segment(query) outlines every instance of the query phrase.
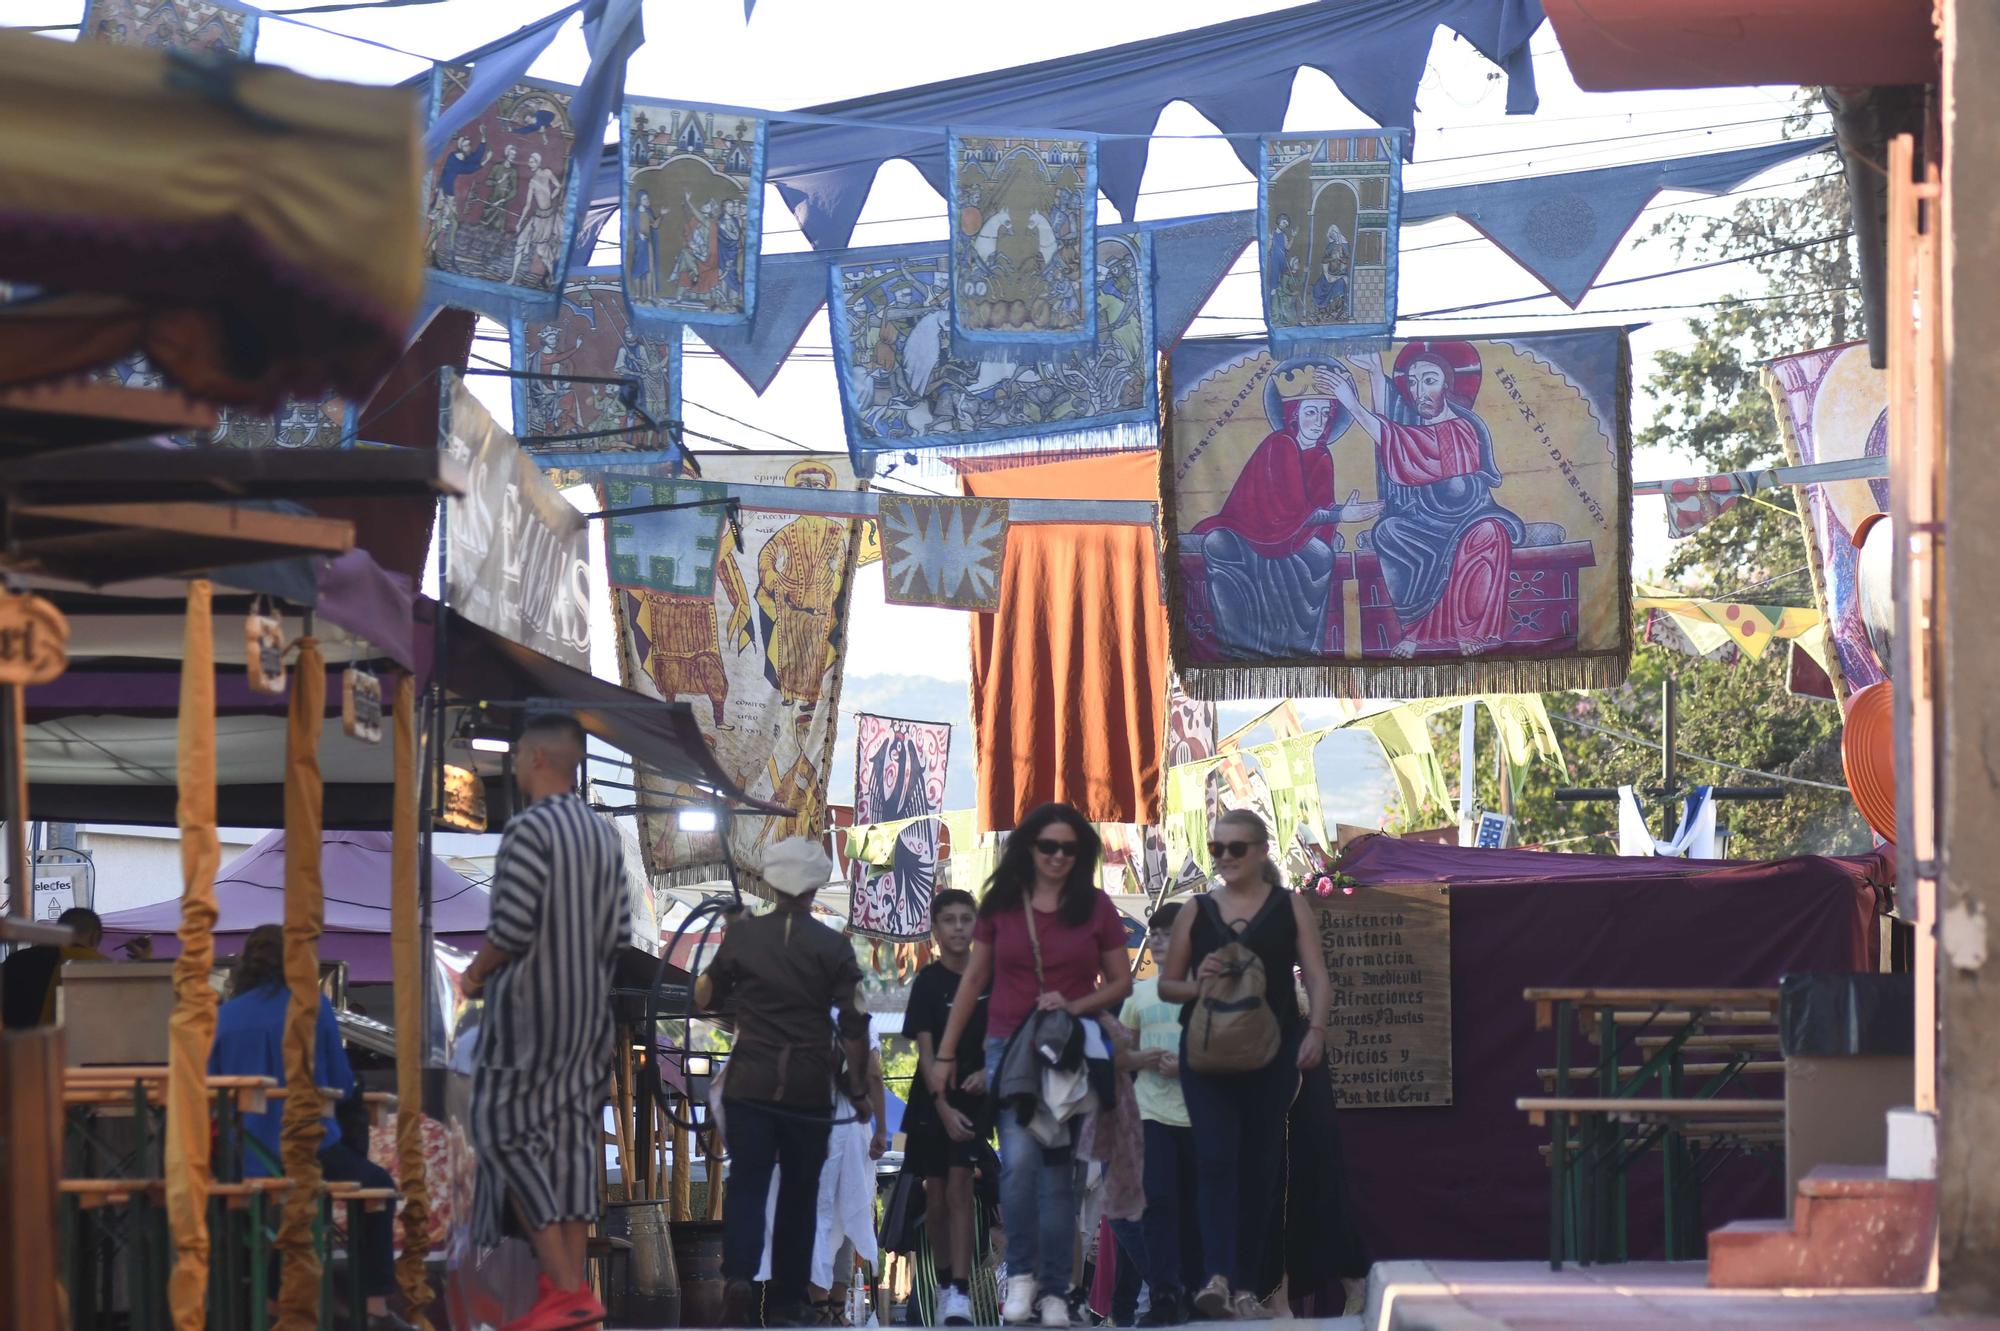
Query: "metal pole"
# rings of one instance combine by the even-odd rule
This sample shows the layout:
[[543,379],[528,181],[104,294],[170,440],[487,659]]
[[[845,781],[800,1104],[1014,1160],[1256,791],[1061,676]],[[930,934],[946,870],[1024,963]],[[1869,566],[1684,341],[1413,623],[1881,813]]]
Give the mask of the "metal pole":
[[1681,821],[1681,812],[1679,808],[1676,763],[1677,731],[1677,678],[1670,672],[1662,684],[1663,730],[1662,766],[1663,814],[1663,837],[1670,842],[1677,834]]
[[1460,788],[1458,812],[1460,842],[1462,846],[1472,844],[1471,828],[1476,780],[1475,760],[1476,756],[1476,703],[1468,702],[1462,706],[1459,745]]
[[22,686],[15,684],[0,685],[0,744],[4,744],[4,752],[0,752],[0,767],[4,767],[4,796],[6,872],[10,914],[24,922],[31,916],[33,883],[27,872],[27,807],[26,800]]

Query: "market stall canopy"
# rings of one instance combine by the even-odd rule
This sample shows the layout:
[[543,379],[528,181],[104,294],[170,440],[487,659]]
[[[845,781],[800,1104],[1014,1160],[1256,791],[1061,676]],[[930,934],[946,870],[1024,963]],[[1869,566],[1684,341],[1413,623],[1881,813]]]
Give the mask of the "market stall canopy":
[[421,293],[421,204],[416,101],[407,90],[364,88],[306,78],[281,68],[0,31],[0,177],[8,182],[0,223],[0,281],[31,284],[38,292],[0,307],[0,383],[30,383],[76,374],[139,350],[192,398],[271,411],[286,397],[367,396],[399,357]]
[[[26,690],[28,774],[37,817],[171,826],[175,819],[175,720],[178,712],[180,601],[167,597],[99,597],[59,591],[47,593],[71,620],[70,669],[55,681]],[[571,709],[588,732],[672,780],[752,811],[772,808],[745,796],[721,771],[685,704],[659,702],[540,655],[447,610],[445,679],[452,697],[521,706],[544,701]],[[240,670],[244,649],[240,617],[248,598],[218,599],[216,609],[218,823],[236,826],[276,826],[282,821],[286,699],[250,691]],[[344,734],[340,714],[340,679],[331,676],[319,759],[325,782],[325,827],[380,830],[389,827],[392,801],[391,746],[363,743]],[[437,605],[418,597],[400,619],[415,638],[404,646],[421,685],[430,679]],[[328,623],[363,624],[396,617],[382,606],[380,580],[357,575],[359,604],[341,606],[323,597],[319,613]],[[330,670],[353,658],[374,659],[383,670],[389,637],[367,639],[350,627],[347,634],[322,633]],[[509,794],[496,769],[486,772],[489,809],[508,808]]]
[[[318,950],[322,960],[347,962],[350,981],[373,982],[390,980],[391,840],[387,832],[329,832],[322,839],[321,871],[325,887],[325,920]],[[261,925],[283,922],[285,832],[274,830],[220,870],[215,883],[218,911],[214,932],[218,956],[240,951],[244,934]],[[433,925],[438,941],[463,950],[476,949],[487,923],[489,894],[434,856],[431,868]],[[153,936],[155,958],[177,956],[180,901],[172,899],[105,915],[105,950],[110,951],[139,936]]]

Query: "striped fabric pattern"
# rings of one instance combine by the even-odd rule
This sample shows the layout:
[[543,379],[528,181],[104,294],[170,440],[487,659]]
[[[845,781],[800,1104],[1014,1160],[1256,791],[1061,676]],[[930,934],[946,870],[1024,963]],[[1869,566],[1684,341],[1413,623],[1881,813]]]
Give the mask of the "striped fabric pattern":
[[487,941],[514,958],[490,979],[474,1078],[470,1125],[478,1162],[473,1224],[478,1243],[498,1243],[510,1195],[529,1228],[596,1216],[599,1206],[597,1148],[610,1068],[612,1025],[609,994],[615,950],[629,942],[629,902],[616,830],[573,793],[538,800],[509,823],[496,864]]

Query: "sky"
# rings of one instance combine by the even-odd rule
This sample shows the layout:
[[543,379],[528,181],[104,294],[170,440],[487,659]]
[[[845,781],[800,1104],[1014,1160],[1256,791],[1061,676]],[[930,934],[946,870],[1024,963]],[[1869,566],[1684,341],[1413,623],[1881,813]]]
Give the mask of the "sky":
[[[746,26],[740,0],[646,0],[648,39],[632,59],[626,86],[634,94],[778,109],[801,106],[1030,62],[1288,6],[1278,3],[1199,4],[1187,0],[1081,5],[1074,0],[1012,0],[1001,22],[970,22],[994,11],[927,0],[762,0]],[[1505,79],[1467,43],[1440,28],[1419,93],[1414,162],[1405,169],[1405,188],[1461,184],[1759,144],[1779,139],[1795,88],[1592,94],[1576,89],[1547,24],[1531,43],[1542,106],[1531,118],[1504,115]],[[1643,384],[1654,353],[1692,342],[1680,313],[1632,309],[1712,299],[1753,289],[1747,268],[1710,269],[1593,292],[1573,316],[1529,274],[1462,222],[1450,219],[1408,228],[1402,238],[1400,307],[1406,312],[1526,296],[1502,321],[1407,323],[1406,331],[1475,333],[1652,320],[1633,335],[1634,385]],[[311,16],[315,29],[266,20],[256,58],[317,76],[369,83],[396,83],[554,9],[556,0],[448,0],[437,4]],[[762,398],[694,339],[685,348],[684,399],[689,427],[753,447],[844,448],[824,312],[803,334],[798,351]],[[967,625],[956,612],[886,606],[877,565],[858,574],[847,667],[852,676],[915,674],[958,683],[968,679]],[[1221,139],[1161,137],[1151,146],[1138,220],[1255,207],[1253,180]],[[943,239],[945,204],[908,163],[892,161],[881,170],[856,232],[857,245]],[[1686,204],[1686,196],[1662,195],[1610,262],[1601,283],[1673,269],[1672,251],[1643,235],[1675,205],[1693,212],[1726,213],[1734,197]],[[1296,76],[1285,131],[1342,130],[1370,125],[1322,73],[1306,69]],[[1259,325],[1253,245],[1189,331],[1195,336],[1242,332]],[[1635,513],[1635,566],[1641,577],[1663,564],[1668,547],[1661,501],[1641,498]],[[588,63],[577,20],[571,21],[530,73],[573,83]],[[83,0],[10,0],[9,25],[76,23]],[[774,188],[767,193],[765,254],[807,248]],[[1172,103],[1158,120],[1158,136],[1201,136],[1215,129],[1185,104]],[[1639,480],[1698,471],[1687,458],[1655,450],[1636,460]],[[1765,189],[1830,170],[1826,157],[1813,157],[1761,176],[1750,188]],[[511,416],[505,380],[472,380],[503,422]],[[607,607],[598,624],[598,673],[616,677]],[[504,332],[488,324],[476,352],[504,360]],[[1635,390],[1634,431],[1651,419],[1652,402]],[[330,32],[364,35],[372,46]]]

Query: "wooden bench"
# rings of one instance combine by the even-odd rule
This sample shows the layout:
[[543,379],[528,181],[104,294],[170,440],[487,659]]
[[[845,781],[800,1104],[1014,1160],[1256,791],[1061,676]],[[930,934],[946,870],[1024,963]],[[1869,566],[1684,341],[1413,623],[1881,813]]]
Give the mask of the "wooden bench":
[[[1769,1075],[1782,1075],[1786,1068],[1782,1061],[1754,1061],[1745,1063],[1705,1062],[1684,1064],[1679,1071],[1686,1077],[1717,1077],[1733,1071],[1736,1076]],[[1555,1092],[1559,1070],[1553,1068],[1538,1068],[1535,1074],[1549,1093]],[[1600,1074],[1598,1067],[1586,1065],[1568,1069],[1568,1076],[1574,1079],[1596,1079]],[[1635,1077],[1642,1070],[1639,1065],[1621,1064],[1616,1068],[1616,1075],[1621,1081]]]
[[76,1206],[83,1210],[93,1210],[108,1206],[127,1205],[140,1196],[155,1202],[164,1200],[165,1183],[163,1179],[68,1178],[58,1181],[59,1196],[75,1199]]
[[[1678,1039],[1678,1048],[1686,1050],[1726,1051],[1752,1053],[1766,1052],[1775,1054],[1779,1049],[1779,1035],[1775,1032],[1748,1032],[1733,1034],[1697,1034]],[[1640,1036],[1633,1043],[1642,1051],[1656,1051],[1676,1042],[1677,1036]]]
[[1663,1123],[1704,1119],[1783,1120],[1785,1101],[1766,1099],[1676,1099],[1597,1097],[1523,1097],[1516,1100],[1517,1109],[1528,1114],[1531,1125],[1544,1125],[1550,1115],[1559,1114],[1573,1119],[1586,1115],[1603,1115],[1611,1121],[1633,1123]]
[[1580,1012],[1606,1009],[1641,1010],[1690,1014],[1719,1010],[1734,1011],[1761,1009],[1776,1013],[1777,989],[1714,988],[1667,988],[1529,987],[1522,992],[1525,1000],[1535,1004],[1536,1030],[1551,1029],[1558,1004],[1574,1008]]

